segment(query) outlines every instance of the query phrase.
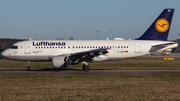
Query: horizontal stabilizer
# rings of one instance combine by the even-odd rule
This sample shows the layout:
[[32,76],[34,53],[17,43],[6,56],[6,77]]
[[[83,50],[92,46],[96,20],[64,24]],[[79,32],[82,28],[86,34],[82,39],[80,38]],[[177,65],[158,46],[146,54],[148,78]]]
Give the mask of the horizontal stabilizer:
[[176,43],[172,42],[174,43],[169,43],[156,45],[152,46],[150,50],[148,51],[151,52],[158,52],[162,50],[163,49],[164,51],[165,48],[170,49],[171,49],[171,47],[177,46],[177,43]]

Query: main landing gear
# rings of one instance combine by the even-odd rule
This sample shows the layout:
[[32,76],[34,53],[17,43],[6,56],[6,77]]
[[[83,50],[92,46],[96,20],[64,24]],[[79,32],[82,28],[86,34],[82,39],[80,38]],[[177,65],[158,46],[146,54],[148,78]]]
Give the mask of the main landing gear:
[[29,71],[30,71],[30,61],[27,61],[26,69],[24,70]]
[[83,68],[82,66],[83,70],[88,71],[90,70],[90,67],[89,67],[87,62],[81,62],[84,63]]

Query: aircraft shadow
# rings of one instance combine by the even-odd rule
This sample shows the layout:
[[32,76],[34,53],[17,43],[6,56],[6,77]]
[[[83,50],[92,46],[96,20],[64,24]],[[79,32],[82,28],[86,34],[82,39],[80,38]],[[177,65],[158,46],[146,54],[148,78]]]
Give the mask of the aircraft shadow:
[[[82,69],[70,69],[64,68],[66,69],[62,69],[48,68],[45,68],[41,69],[33,69],[29,71],[85,71]],[[21,69],[23,70],[0,70],[1,71],[27,71],[25,70]],[[90,71],[93,70],[114,70],[112,69],[90,69]]]
[[[64,69],[59,69],[49,68],[45,68],[43,69],[31,70],[32,71],[85,71],[82,69],[66,69],[68,68]],[[108,69],[90,69],[90,71],[93,70],[110,70]]]

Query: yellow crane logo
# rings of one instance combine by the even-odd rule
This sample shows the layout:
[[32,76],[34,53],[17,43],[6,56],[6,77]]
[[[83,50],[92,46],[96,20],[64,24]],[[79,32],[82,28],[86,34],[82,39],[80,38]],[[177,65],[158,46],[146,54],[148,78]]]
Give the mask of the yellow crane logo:
[[158,19],[155,24],[156,29],[160,32],[166,32],[169,28],[169,23],[166,19],[162,18],[160,19]]

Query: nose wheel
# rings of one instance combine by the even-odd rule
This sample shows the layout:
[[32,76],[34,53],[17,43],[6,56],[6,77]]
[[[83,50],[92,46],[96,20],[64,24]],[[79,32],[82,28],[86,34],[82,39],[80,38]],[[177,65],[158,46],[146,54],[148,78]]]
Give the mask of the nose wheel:
[[26,69],[24,70],[29,71],[30,71],[30,61],[27,61]]
[[26,71],[30,71],[30,67],[26,67]]

